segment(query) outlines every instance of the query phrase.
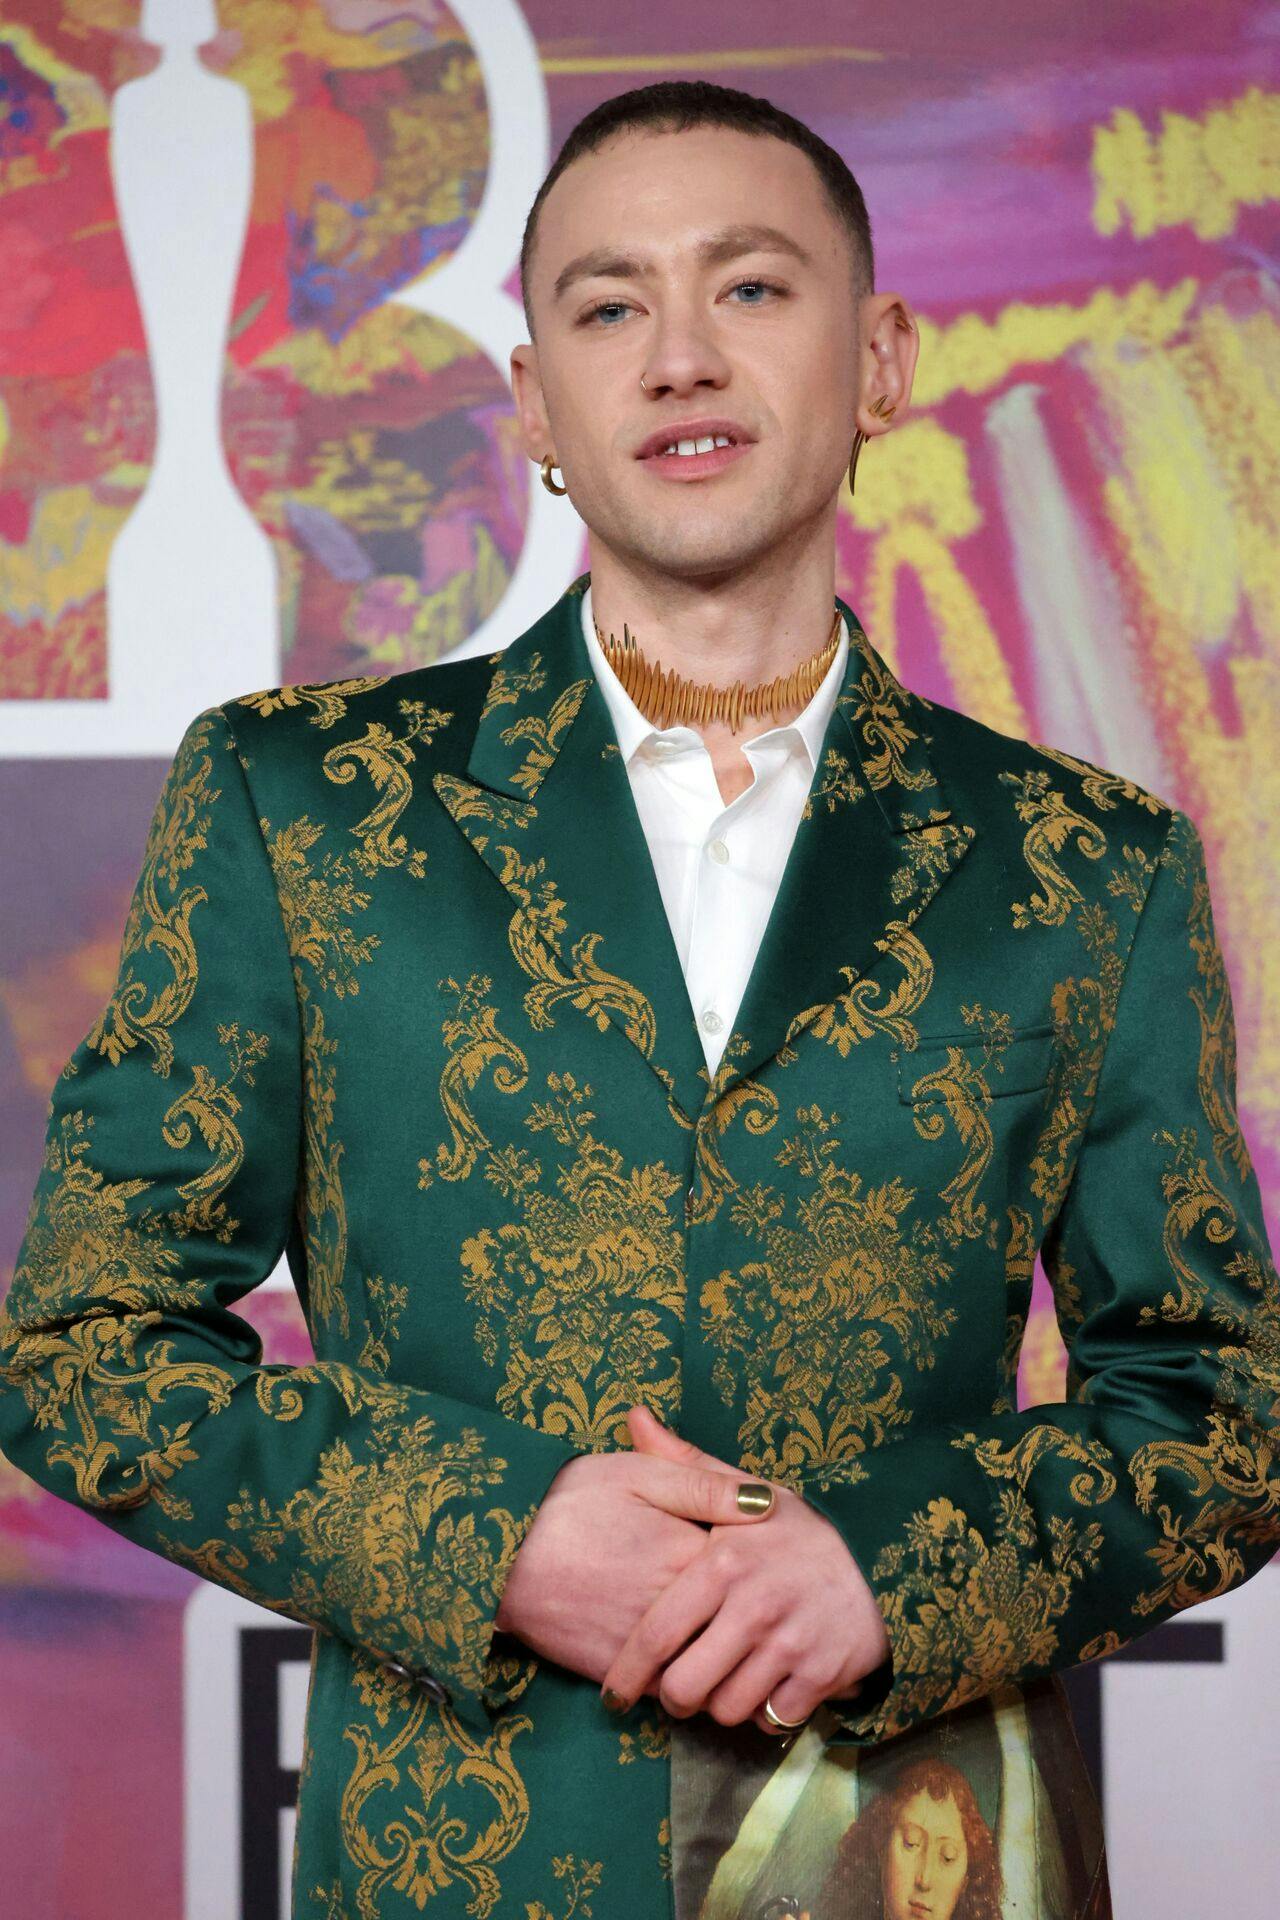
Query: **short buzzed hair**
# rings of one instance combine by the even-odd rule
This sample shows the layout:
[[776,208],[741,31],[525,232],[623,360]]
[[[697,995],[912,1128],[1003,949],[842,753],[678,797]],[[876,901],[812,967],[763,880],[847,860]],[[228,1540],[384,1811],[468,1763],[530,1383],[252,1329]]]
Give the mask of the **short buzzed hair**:
[[615,95],[594,108],[573,126],[535,197],[524,227],[520,257],[522,299],[531,341],[534,337],[529,289],[532,256],[540,210],[553,184],[577,158],[599,150],[613,135],[635,130],[674,132],[700,126],[723,127],[753,135],[777,137],[806,154],[814,166],[831,209],[849,234],[855,299],[874,289],[874,257],[870,220],[861,188],[840,154],[803,123],[765,98],[701,80],[661,82]]

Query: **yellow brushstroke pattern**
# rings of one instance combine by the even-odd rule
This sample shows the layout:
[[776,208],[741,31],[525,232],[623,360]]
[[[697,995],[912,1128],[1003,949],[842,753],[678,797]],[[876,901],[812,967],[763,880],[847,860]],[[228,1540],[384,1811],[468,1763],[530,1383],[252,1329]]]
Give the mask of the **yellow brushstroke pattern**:
[[1111,236],[1126,227],[1140,239],[1176,225],[1190,225],[1200,239],[1218,239],[1233,231],[1240,208],[1262,205],[1280,198],[1280,95],[1252,87],[1236,100],[1210,107],[1198,118],[1164,110],[1158,132],[1150,134],[1135,111],[1117,107],[1108,122],[1094,129],[1092,156],[1094,189],[1093,222],[1100,233]]

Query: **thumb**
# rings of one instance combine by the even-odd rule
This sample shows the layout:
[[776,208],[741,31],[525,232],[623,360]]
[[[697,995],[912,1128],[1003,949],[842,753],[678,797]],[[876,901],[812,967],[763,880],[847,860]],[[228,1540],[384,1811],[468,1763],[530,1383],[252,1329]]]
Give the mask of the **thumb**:
[[[635,1451],[659,1457],[689,1470],[686,1479],[678,1483],[663,1479],[655,1484],[649,1496],[660,1506],[713,1525],[769,1516],[776,1504],[776,1492],[768,1482],[748,1477],[746,1470],[709,1453],[668,1429],[648,1407],[638,1403],[627,1412]],[[749,1488],[759,1501],[769,1495],[769,1505],[738,1505],[739,1488]]]
[[637,1403],[628,1412],[628,1422],[635,1449],[691,1465],[717,1470],[741,1478],[744,1470],[705,1451],[667,1427],[645,1403]]

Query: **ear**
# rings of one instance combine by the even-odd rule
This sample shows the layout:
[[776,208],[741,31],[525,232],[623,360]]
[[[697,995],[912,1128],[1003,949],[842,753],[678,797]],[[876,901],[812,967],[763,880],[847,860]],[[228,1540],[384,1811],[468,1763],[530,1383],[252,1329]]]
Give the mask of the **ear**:
[[523,342],[512,350],[510,358],[512,388],[523,447],[528,457],[539,463],[546,452],[555,450],[541,379],[536,346]]
[[[864,345],[855,424],[869,439],[891,431],[901,423],[909,404],[919,350],[918,324],[904,296],[894,291],[866,296],[861,316]],[[878,414],[871,409],[879,400],[883,408]]]

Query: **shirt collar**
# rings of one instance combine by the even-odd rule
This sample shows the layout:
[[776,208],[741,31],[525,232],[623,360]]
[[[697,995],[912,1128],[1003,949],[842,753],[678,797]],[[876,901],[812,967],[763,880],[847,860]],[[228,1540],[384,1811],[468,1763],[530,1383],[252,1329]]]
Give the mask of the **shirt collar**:
[[[589,585],[583,590],[581,615],[584,637],[591,662],[611,715],[624,764],[650,739],[682,738],[691,731],[699,738],[696,729],[680,726],[658,730],[634,703],[605,655],[596,636]],[[841,614],[841,634],[836,653],[824,677],[806,706],[789,722],[767,729],[767,735],[798,735],[807,754],[811,771],[815,769],[829,720],[843,681],[849,643],[849,627]]]

